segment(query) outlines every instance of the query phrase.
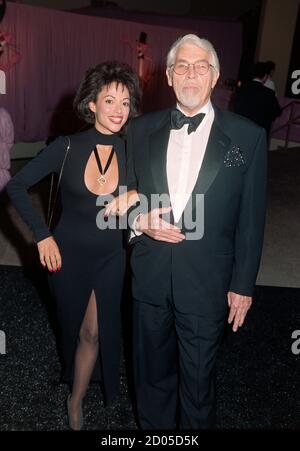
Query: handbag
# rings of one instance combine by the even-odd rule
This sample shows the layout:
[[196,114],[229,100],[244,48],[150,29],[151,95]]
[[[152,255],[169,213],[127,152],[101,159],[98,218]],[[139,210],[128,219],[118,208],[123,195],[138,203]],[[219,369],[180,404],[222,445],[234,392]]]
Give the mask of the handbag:
[[[58,194],[62,175],[64,167],[70,146],[70,140],[69,136],[66,136],[67,141],[67,145],[64,157],[59,174],[55,191],[54,188],[54,178],[55,176],[53,172],[51,175],[51,180],[49,194],[48,206],[47,213],[47,225],[50,231],[51,228],[53,216],[55,209]],[[55,192],[54,196],[53,197],[54,190]]]

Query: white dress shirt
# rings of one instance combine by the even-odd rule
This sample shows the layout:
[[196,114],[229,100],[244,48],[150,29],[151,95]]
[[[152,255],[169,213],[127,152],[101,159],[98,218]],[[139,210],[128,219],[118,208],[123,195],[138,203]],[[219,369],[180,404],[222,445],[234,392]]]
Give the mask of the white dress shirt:
[[[175,222],[178,222],[183,212],[195,186],[203,160],[208,141],[209,136],[214,118],[214,110],[210,101],[195,114],[206,113],[201,123],[197,128],[195,132],[188,134],[188,124],[186,124],[180,129],[177,130],[171,129],[170,134],[167,151],[167,178],[171,204]],[[183,112],[179,106],[177,105],[178,109]]]
[[[195,186],[203,160],[214,118],[214,110],[210,100],[195,114],[202,113],[206,113],[201,123],[197,128],[195,132],[188,134],[188,124],[186,124],[180,129],[176,130],[172,129],[170,133],[167,151],[167,179],[172,209],[175,223],[178,222],[183,212]],[[134,235],[132,232],[130,239],[135,235],[138,236],[142,233],[135,228],[137,217],[133,223],[133,227]],[[177,108],[184,113],[178,104]]]

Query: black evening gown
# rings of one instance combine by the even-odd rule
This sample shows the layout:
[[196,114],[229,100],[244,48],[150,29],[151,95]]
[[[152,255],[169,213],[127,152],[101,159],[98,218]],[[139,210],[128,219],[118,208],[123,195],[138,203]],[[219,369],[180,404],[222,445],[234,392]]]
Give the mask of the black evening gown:
[[108,196],[98,196],[89,191],[84,182],[84,173],[89,158],[96,144],[113,145],[118,162],[119,177],[118,186],[113,195],[117,195],[119,186],[126,185],[124,140],[118,135],[105,135],[99,132],[94,127],[86,131],[70,136],[71,145],[65,164],[60,186],[62,213],[59,221],[52,234],[48,229],[43,219],[31,204],[27,189],[52,172],[59,173],[65,153],[67,141],[65,137],[59,137],[27,165],[9,182],[7,189],[13,203],[24,220],[32,230],[36,242],[53,235],[60,249],[62,257],[62,269],[49,275],[49,283],[57,303],[57,317],[60,325],[62,338],[62,353],[64,361],[62,381],[72,382],[74,373],[74,359],[80,329],[92,290],[94,290],[96,295],[99,337],[99,353],[91,381],[102,381],[106,402],[110,402],[119,391],[119,374],[121,331],[120,308],[125,267],[125,255],[123,230],[118,226],[114,229],[98,229],[95,218],[104,213],[103,207],[96,205],[97,198],[103,206],[105,198],[110,201]]

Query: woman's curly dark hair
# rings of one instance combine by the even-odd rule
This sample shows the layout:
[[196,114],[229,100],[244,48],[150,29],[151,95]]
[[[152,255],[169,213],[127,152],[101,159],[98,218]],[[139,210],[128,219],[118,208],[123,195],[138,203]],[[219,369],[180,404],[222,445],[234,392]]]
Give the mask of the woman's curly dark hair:
[[107,86],[115,82],[127,87],[130,97],[130,109],[129,118],[136,117],[139,113],[141,98],[141,92],[139,80],[137,73],[128,64],[115,61],[106,61],[87,70],[86,74],[81,82],[74,99],[73,106],[79,117],[88,123],[95,123],[95,118],[94,114],[89,107],[89,102],[93,102],[96,103],[98,94],[104,86]]

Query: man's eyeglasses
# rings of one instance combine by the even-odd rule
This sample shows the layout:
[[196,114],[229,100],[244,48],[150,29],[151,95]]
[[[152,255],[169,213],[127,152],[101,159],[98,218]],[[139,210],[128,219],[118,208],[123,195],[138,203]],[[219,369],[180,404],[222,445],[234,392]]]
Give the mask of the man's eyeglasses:
[[214,66],[204,59],[203,61],[199,61],[195,63],[190,63],[178,62],[170,66],[177,75],[183,75],[187,73],[189,69],[190,66],[192,66],[196,73],[200,75],[204,75],[208,72],[210,67],[214,68]]

